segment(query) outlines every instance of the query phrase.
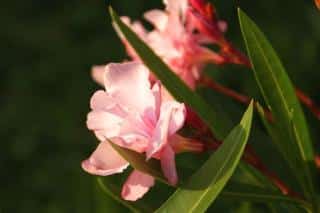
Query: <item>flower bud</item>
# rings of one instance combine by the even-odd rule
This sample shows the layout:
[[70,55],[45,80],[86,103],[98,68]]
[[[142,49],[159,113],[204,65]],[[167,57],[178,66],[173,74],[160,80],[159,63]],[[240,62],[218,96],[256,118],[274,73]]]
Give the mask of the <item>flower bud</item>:
[[177,153],[188,152],[199,153],[204,151],[204,144],[200,141],[195,139],[187,138],[181,136],[177,134],[176,134],[170,137],[170,144],[176,154]]
[[315,3],[318,9],[320,10],[320,0],[315,0]]

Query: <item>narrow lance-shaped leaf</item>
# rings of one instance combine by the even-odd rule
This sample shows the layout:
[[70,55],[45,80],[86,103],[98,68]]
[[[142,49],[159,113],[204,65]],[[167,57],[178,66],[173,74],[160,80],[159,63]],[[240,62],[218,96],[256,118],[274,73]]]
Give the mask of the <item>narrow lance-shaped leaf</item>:
[[263,34],[252,20],[243,12],[239,9],[239,17],[241,29],[252,64],[256,80],[267,104],[271,111],[274,119],[273,128],[280,140],[275,141],[278,148],[290,165],[292,172],[296,177],[299,182],[304,194],[309,200],[313,200],[315,186],[313,181],[314,167],[313,161],[314,155],[312,144],[305,119],[303,112],[295,94],[293,86],[282,64],[273,48]]
[[251,125],[253,109],[253,104],[252,102],[243,117],[239,125],[234,128],[217,151],[211,155],[211,156],[197,172],[184,184],[179,188],[176,191],[156,212],[204,212],[216,198],[223,188],[233,173],[240,159],[249,136]]
[[161,59],[161,58],[154,53],[151,48],[146,45],[126,24],[122,22],[118,15],[114,12],[112,8],[109,8],[112,19],[114,23],[117,28],[128,41],[144,63],[157,77],[170,93],[174,96],[177,101],[183,102],[190,106],[201,118],[209,127],[214,133],[217,138],[222,140],[226,136],[229,129],[225,128],[227,126],[218,124],[220,123],[227,122],[222,117],[221,119],[219,114],[215,113],[214,106],[209,106],[198,94],[194,92],[188,87],[185,84]]

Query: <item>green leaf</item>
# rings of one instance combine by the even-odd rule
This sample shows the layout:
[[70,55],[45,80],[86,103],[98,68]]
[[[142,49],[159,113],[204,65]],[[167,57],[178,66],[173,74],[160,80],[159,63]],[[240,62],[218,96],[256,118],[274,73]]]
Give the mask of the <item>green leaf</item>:
[[160,163],[156,160],[152,158],[147,161],[145,157],[145,155],[143,155],[134,151],[121,147],[117,145],[111,141],[108,141],[113,148],[127,161],[128,161],[133,168],[150,175],[162,182],[168,184],[166,179],[162,173],[161,171],[162,171]]
[[257,82],[266,102],[272,113],[274,121],[272,124],[272,131],[280,138],[275,141],[278,148],[290,166],[293,174],[295,175],[306,197],[310,200],[314,197],[314,190],[315,186],[313,181],[314,167],[313,158],[314,160],[314,153],[308,129],[303,112],[295,94],[294,88],[282,64],[275,51],[263,34],[252,20],[243,12],[239,9],[238,11],[241,29],[250,58],[252,63],[255,76]]
[[[97,181],[97,178],[93,178],[92,180],[93,184],[93,189],[94,193],[92,197],[94,200],[94,209],[89,209],[93,212],[98,213],[105,213],[106,209],[107,209],[113,212],[124,212],[129,210],[119,202],[115,202],[113,195],[107,193],[100,185]],[[106,189],[109,191],[109,188]]]
[[291,204],[299,207],[306,210],[307,212],[311,212],[312,206],[308,203],[304,201],[299,199],[293,198],[283,195],[279,192],[271,191],[270,189],[266,189],[251,185],[247,184],[240,183],[230,182],[221,193],[220,199],[230,199],[239,201],[240,200],[252,202],[266,203],[275,204]]
[[133,48],[147,67],[153,72],[166,88],[175,98],[178,101],[185,103],[193,109],[199,116],[209,127],[218,139],[222,140],[226,136],[229,129],[225,129],[226,125],[221,124],[226,120],[221,118],[219,114],[215,113],[214,106],[210,106],[196,93],[189,88],[161,59],[161,58],[154,53],[151,48],[146,45],[126,24],[122,22],[118,15],[114,12],[111,6],[109,9],[114,25],[128,41]]
[[240,159],[249,136],[251,125],[253,109],[253,103],[251,103],[243,117],[239,125],[236,126],[227,137],[219,149],[214,153],[211,156],[198,171],[194,173],[188,181],[179,188],[176,191],[156,212],[204,212],[216,198],[223,188],[233,173]]

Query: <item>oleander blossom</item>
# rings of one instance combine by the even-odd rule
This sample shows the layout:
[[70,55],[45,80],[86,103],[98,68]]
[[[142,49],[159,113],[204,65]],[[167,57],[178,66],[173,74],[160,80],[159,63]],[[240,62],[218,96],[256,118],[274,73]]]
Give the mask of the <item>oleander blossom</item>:
[[[170,67],[187,85],[193,89],[196,87],[196,84],[200,77],[204,66],[208,63],[220,64],[224,63],[224,58],[213,51],[201,45],[207,41],[208,41],[207,36],[197,33],[196,30],[193,16],[191,16],[188,0],[168,0],[164,2],[167,8],[163,10],[154,9],[149,11],[144,14],[144,18],[154,26],[153,31],[147,31],[139,21],[133,21],[132,23],[128,17],[122,17],[122,20],[146,43],[152,48],[154,52],[162,58]],[[125,46],[128,54],[133,60],[139,60],[139,57],[127,41],[117,29],[119,35]],[[218,21],[223,29],[221,31],[226,29],[225,22]]]
[[[178,177],[175,164],[175,150],[178,136],[176,132],[183,127],[186,115],[185,105],[173,100],[163,100],[161,96],[161,85],[158,81],[151,87],[149,80],[149,72],[147,68],[139,62],[129,62],[120,64],[112,63],[105,67],[104,76],[105,91],[101,90],[95,92],[91,99],[90,106],[92,110],[87,117],[87,127],[94,132],[100,143],[96,149],[88,159],[82,162],[82,166],[84,170],[91,174],[105,176],[123,172],[130,164],[118,154],[106,140],[108,139],[119,146],[133,150],[137,152],[146,154],[146,159],[155,158],[160,160],[163,173],[170,184],[175,185],[178,181]],[[147,174],[134,170],[123,185],[122,194],[123,199],[134,201],[142,197],[154,184],[154,178]]]
[[[164,0],[165,10],[154,9],[144,13],[144,18],[154,26],[154,30],[147,31],[140,21],[131,21],[129,17],[124,16],[120,18],[146,43],[151,47],[156,54],[160,56],[166,64],[191,88],[194,90],[201,78],[203,69],[209,63],[220,65],[229,63],[243,65],[251,67],[248,58],[239,51],[226,39],[224,34],[227,30],[227,23],[219,19],[214,6],[205,0]],[[114,23],[114,26],[123,43],[130,58],[135,61],[141,61],[138,55]],[[92,68],[92,76],[96,82],[101,83],[101,70]],[[212,50],[206,47],[212,45],[218,47],[218,50]],[[151,76],[151,80],[156,80],[155,76]]]

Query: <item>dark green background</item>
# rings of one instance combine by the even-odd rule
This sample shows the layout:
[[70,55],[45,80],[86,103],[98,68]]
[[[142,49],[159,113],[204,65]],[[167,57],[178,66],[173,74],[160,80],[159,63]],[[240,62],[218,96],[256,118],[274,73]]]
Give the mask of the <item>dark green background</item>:
[[[106,8],[109,3],[117,10],[119,14],[139,18],[144,11],[153,8],[162,8],[161,0],[117,0],[113,1],[91,0],[46,1],[42,0],[10,1],[3,0],[0,8],[1,20],[0,40],[1,58],[0,68],[1,74],[0,83],[0,132],[1,136],[0,169],[0,212],[107,212],[119,210],[117,205],[115,205],[97,189],[95,179],[81,170],[80,162],[88,156],[95,147],[96,139],[86,128],[85,122],[90,96],[98,87],[90,78],[90,65],[111,62],[118,62],[125,58],[125,52],[110,23]],[[240,5],[258,24],[269,38],[281,57],[292,80],[311,96],[320,104],[320,13],[315,8],[312,1],[302,0],[289,1],[269,0],[247,1],[215,0],[216,5],[221,17],[229,22],[227,37],[243,49],[236,13],[236,6]],[[258,93],[251,73],[232,66],[222,68],[211,67],[212,74],[223,83],[239,90],[257,97]],[[319,138],[319,123],[307,112],[308,119],[316,142]],[[227,105],[233,101],[223,99]],[[242,111],[245,108],[237,104]]]

